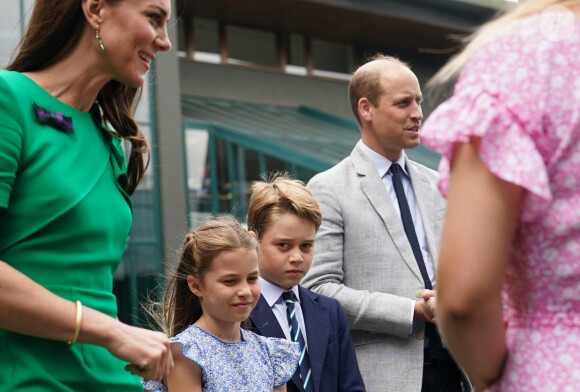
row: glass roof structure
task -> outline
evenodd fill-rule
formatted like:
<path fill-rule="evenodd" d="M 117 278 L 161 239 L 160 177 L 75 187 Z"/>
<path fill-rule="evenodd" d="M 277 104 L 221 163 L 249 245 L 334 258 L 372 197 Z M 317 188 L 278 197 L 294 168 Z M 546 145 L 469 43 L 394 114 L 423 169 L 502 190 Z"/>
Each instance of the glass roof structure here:
<path fill-rule="evenodd" d="M 360 132 L 355 121 L 304 106 L 293 108 L 251 104 L 222 100 L 187 96 L 182 98 L 182 106 L 185 128 L 204 128 L 215 136 L 254 151 L 318 172 L 323 171 L 333 166 L 349 155 L 353 147 L 360 138 Z M 436 170 L 440 158 L 439 154 L 421 145 L 413 150 L 408 150 L 407 154 L 410 158 Z"/>

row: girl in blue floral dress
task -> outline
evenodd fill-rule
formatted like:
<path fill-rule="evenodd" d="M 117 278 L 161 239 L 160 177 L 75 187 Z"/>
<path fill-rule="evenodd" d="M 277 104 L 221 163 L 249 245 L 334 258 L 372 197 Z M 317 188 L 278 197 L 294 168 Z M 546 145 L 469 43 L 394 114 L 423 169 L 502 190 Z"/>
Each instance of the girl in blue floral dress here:
<path fill-rule="evenodd" d="M 162 322 L 167 327 L 172 349 L 175 365 L 167 377 L 159 381 L 143 381 L 144 389 L 177 392 L 212 392 L 216 391 L 257 392 L 286 391 L 285 385 L 296 369 L 299 355 L 299 345 L 288 340 L 262 337 L 241 328 L 241 323 L 246 320 L 260 296 L 260 288 L 258 278 L 258 244 L 254 236 L 240 225 L 234 218 L 225 217 L 208 222 L 187 235 L 176 271 L 166 289 L 163 302 Z"/>

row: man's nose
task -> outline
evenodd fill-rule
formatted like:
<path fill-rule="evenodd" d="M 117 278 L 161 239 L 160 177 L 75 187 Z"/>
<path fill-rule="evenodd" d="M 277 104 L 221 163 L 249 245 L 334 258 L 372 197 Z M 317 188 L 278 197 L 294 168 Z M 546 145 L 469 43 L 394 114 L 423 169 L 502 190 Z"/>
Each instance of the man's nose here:
<path fill-rule="evenodd" d="M 417 102 L 415 102 L 411 113 L 411 117 L 418 120 L 422 120 L 423 116 L 422 111 L 421 104 Z"/>

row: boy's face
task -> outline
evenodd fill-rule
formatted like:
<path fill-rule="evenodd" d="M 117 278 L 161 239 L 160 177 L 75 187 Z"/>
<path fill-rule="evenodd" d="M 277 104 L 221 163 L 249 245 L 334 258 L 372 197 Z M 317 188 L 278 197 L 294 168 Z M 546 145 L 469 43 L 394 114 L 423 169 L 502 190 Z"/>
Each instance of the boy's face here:
<path fill-rule="evenodd" d="M 290 213 L 284 213 L 273 224 L 262 233 L 259 250 L 259 260 L 260 276 L 267 281 L 286 290 L 299 283 L 308 271 L 311 265 L 316 232 L 314 223 L 306 219 Z"/>

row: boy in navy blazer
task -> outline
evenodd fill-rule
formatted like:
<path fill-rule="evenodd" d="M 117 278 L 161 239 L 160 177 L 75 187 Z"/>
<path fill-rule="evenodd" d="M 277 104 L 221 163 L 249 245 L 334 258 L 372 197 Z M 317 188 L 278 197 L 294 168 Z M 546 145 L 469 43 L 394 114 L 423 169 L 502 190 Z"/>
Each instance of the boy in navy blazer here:
<path fill-rule="evenodd" d="M 291 179 L 287 174 L 278 174 L 264 182 L 255 182 L 252 187 L 247 219 L 248 229 L 256 233 L 260 244 L 259 254 L 260 280 L 262 293 L 246 324 L 248 329 L 263 336 L 283 338 L 300 342 L 303 355 L 295 373 L 287 385 L 287 391 L 314 392 L 353 392 L 366 391 L 359 369 L 346 317 L 338 301 L 312 292 L 300 286 L 299 282 L 309 270 L 312 260 L 316 233 L 321 223 L 321 211 L 315 199 L 301 181 Z"/>

